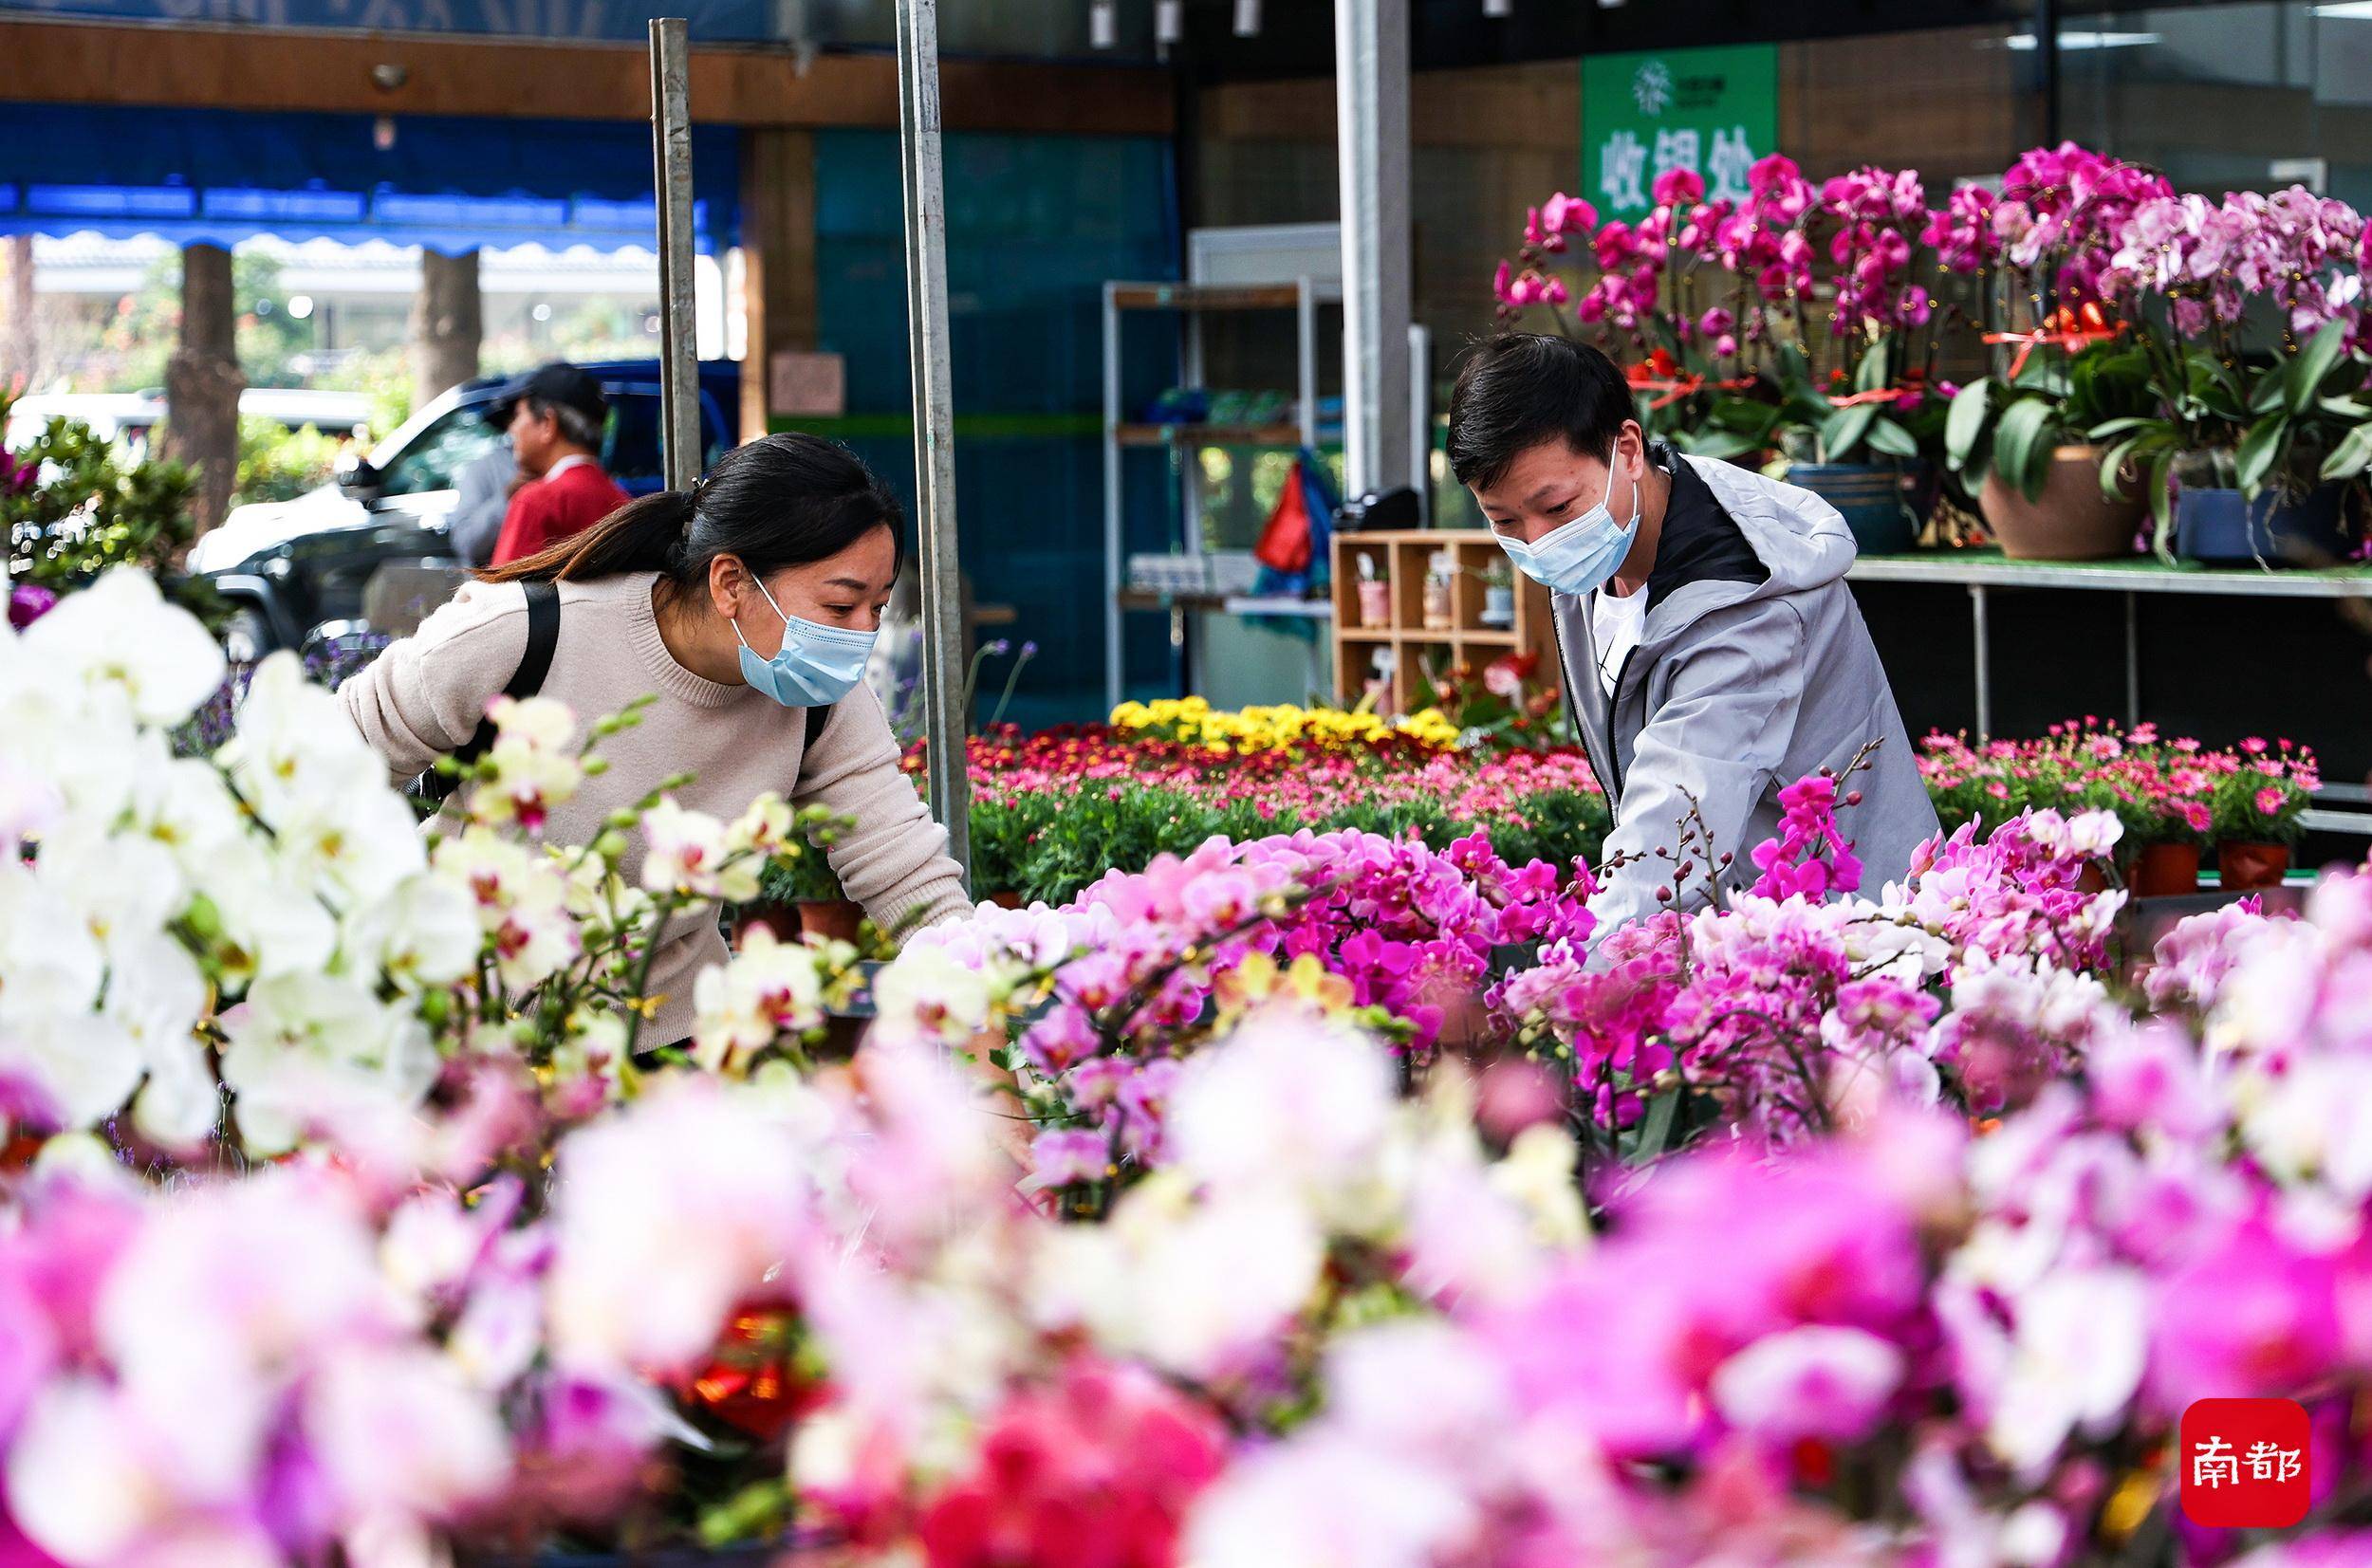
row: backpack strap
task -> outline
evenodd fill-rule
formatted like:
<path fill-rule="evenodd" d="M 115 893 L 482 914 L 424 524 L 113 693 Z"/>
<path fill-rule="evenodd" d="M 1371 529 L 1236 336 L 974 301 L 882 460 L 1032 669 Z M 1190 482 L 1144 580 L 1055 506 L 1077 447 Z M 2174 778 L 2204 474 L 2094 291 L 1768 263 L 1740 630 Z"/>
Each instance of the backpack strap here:
<path fill-rule="evenodd" d="M 538 694 L 547 675 L 556 645 L 561 615 L 556 583 L 549 581 L 530 581 L 524 583 L 528 615 L 527 645 L 521 661 L 502 693 L 520 701 Z M 494 743 L 499 733 L 491 716 L 482 718 L 471 739 L 452 752 L 453 761 L 463 769 L 473 766 Z M 441 802 L 454 791 L 458 778 L 433 768 L 420 776 L 415 792 L 429 802 Z"/>

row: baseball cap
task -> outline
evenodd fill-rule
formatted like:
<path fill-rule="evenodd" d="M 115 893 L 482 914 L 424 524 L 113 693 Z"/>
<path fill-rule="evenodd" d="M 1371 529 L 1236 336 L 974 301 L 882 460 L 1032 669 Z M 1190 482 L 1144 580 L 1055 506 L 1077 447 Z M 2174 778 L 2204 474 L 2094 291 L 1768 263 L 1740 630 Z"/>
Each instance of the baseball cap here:
<path fill-rule="evenodd" d="M 508 427 L 519 401 L 530 397 L 544 403 L 568 406 L 579 410 L 598 425 L 605 418 L 609 408 L 597 380 L 584 370 L 564 361 L 553 361 L 504 384 L 483 413 L 486 422 L 499 431 Z"/>

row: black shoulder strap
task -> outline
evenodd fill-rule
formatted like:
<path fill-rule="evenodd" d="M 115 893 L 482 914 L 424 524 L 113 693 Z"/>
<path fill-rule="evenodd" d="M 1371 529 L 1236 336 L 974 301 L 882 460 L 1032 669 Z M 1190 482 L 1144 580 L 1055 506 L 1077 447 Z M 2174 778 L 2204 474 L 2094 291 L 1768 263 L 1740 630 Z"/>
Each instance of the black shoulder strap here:
<path fill-rule="evenodd" d="M 504 693 L 517 700 L 538 694 L 548 673 L 557 639 L 560 617 L 557 585 L 547 580 L 524 582 L 528 614 L 528 642 L 520 664 L 504 689 Z M 433 767 L 416 779 L 412 793 L 432 804 L 443 802 L 458 787 L 458 776 Z M 491 717 L 483 718 L 470 740 L 452 754 L 455 764 L 466 769 L 490 748 L 498 735 Z"/>
<path fill-rule="evenodd" d="M 560 626 L 557 584 L 549 581 L 529 581 L 524 584 L 528 616 L 527 644 L 522 659 L 503 692 L 515 700 L 538 695 L 549 670 Z M 498 735 L 492 718 L 483 718 L 470 741 L 453 754 L 456 763 L 466 767 L 489 750 Z"/>

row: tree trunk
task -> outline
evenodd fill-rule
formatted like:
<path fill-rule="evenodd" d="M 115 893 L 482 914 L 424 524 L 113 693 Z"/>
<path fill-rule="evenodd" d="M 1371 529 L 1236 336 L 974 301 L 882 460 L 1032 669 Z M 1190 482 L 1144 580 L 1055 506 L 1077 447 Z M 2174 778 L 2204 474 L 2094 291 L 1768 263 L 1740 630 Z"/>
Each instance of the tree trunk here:
<path fill-rule="evenodd" d="M 183 248 L 180 341 L 166 368 L 166 455 L 195 468 L 199 476 L 195 505 L 199 534 L 220 525 L 229 508 L 238 457 L 238 400 L 246 383 L 234 350 L 236 312 L 230 250 L 198 243 Z"/>
<path fill-rule="evenodd" d="M 414 303 L 409 330 L 416 409 L 453 387 L 477 376 L 482 334 L 482 316 L 478 251 L 450 257 L 425 249 L 421 255 L 421 283 Z"/>
<path fill-rule="evenodd" d="M 0 392 L 23 389 L 36 378 L 38 350 L 33 273 L 33 237 L 29 234 L 9 236 L 5 240 L 5 267 L 8 294 L 5 336 L 0 338 Z"/>

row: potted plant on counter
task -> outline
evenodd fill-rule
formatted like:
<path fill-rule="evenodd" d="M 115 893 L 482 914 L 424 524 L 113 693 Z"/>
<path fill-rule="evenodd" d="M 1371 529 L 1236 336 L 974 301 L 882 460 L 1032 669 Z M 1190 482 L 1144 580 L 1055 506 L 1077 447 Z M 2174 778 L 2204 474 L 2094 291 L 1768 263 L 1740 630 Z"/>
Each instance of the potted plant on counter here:
<path fill-rule="evenodd" d="M 2106 277 L 2152 365 L 2156 411 L 2097 427 L 2113 455 L 2136 465 L 2154 509 L 2159 552 L 2214 563 L 2329 564 L 2349 553 L 2343 490 L 2372 467 L 2372 400 L 2364 397 L 2368 366 L 2350 343 L 2354 311 L 2333 301 L 2332 283 L 2356 265 L 2364 223 L 2348 206 L 2295 187 L 2270 195 L 2233 193 L 2216 205 L 2198 195 L 2164 196 L 2139 206 L 2124 227 L 2125 242 Z"/>
<path fill-rule="evenodd" d="M 1961 386 L 1953 400 L 1945 431 L 1946 463 L 1976 495 L 1984 519 L 2006 556 L 2018 560 L 2097 561 L 2131 554 L 2145 507 L 2129 456 L 2122 452 L 2113 460 L 2087 437 L 2101 424 L 2148 415 L 2153 406 L 2149 362 L 2138 348 L 2110 342 L 2095 310 L 2090 322 L 2064 322 L 2059 335 L 2086 346 L 2051 345 L 2027 356 L 2015 370 Z"/>
<path fill-rule="evenodd" d="M 2286 739 L 2272 744 L 2254 736 L 2243 741 L 2214 786 L 2213 806 L 2219 882 L 2228 891 L 2256 890 L 2279 885 L 2289 868 L 2293 849 L 2304 834 L 2303 815 L 2320 783 L 2319 766 L 2311 751 Z"/>

